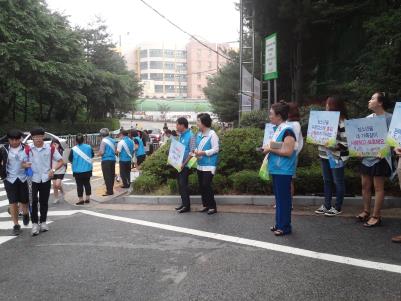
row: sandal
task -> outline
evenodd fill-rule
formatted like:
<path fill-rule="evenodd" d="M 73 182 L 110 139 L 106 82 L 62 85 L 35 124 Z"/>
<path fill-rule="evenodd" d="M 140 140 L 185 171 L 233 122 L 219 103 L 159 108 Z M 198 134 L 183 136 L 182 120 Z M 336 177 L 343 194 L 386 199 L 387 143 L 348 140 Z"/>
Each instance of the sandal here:
<path fill-rule="evenodd" d="M 373 224 L 368 223 L 368 221 L 363 224 L 364 227 L 375 227 L 380 225 L 381 223 L 381 217 L 373 216 L 371 216 L 371 220 L 372 218 L 378 220 Z"/>
<path fill-rule="evenodd" d="M 279 230 L 275 230 L 274 233 L 275 236 L 282 236 L 286 234 L 281 230 L 277 229 Z"/>
<path fill-rule="evenodd" d="M 274 232 L 278 230 L 276 227 L 277 226 L 272 226 L 271 228 L 270 226 L 270 231 Z"/>
<path fill-rule="evenodd" d="M 367 222 L 369 220 L 370 216 L 370 212 L 369 212 L 365 210 L 363 210 L 360 214 L 356 216 L 356 219 L 361 222 Z"/>

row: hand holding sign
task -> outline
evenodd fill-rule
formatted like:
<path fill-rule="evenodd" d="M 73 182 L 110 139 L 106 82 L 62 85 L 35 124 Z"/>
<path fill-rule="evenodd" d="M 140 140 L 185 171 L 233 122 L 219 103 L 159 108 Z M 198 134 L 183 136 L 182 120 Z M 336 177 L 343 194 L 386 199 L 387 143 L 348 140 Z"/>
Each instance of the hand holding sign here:
<path fill-rule="evenodd" d="M 307 137 L 306 139 L 307 143 L 321 145 L 332 148 L 336 146 L 338 127 L 340 115 L 340 112 L 334 111 L 311 111 L 308 126 Z"/>
<path fill-rule="evenodd" d="M 182 165 L 184 157 L 185 149 L 185 145 L 174 139 L 172 139 L 171 142 L 168 158 L 167 163 L 176 168 L 179 173 L 182 169 Z"/>

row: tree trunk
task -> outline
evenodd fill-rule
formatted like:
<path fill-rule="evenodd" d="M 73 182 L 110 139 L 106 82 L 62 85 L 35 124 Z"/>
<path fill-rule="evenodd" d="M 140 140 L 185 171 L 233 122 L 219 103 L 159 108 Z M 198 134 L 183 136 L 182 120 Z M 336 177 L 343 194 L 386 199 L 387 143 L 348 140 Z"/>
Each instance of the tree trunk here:
<path fill-rule="evenodd" d="M 48 122 L 52 121 L 51 120 L 51 115 L 54 108 L 54 103 L 51 103 L 47 113 L 46 120 Z"/>
<path fill-rule="evenodd" d="M 302 30 L 301 28 L 298 34 L 296 47 L 296 51 L 295 72 L 295 84 L 294 82 L 295 90 L 295 102 L 299 104 L 303 101 L 303 91 L 302 87 L 303 75 L 303 71 L 302 50 L 303 43 L 302 36 Z"/>
<path fill-rule="evenodd" d="M 13 92 L 12 97 L 12 102 L 13 108 L 12 115 L 12 119 L 15 123 L 16 119 L 16 101 L 17 95 L 16 97 L 16 92 Z"/>

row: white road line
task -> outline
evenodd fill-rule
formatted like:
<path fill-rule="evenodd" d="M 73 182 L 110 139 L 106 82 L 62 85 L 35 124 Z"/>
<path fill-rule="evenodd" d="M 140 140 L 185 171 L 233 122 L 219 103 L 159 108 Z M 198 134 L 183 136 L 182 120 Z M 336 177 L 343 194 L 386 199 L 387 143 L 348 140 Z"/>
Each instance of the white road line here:
<path fill-rule="evenodd" d="M 0 239 L 0 245 L 14 238 L 16 238 L 16 236 L 1 236 Z"/>
<path fill-rule="evenodd" d="M 354 266 L 359 267 L 401 274 L 401 266 L 397 265 L 378 262 L 349 257 L 317 252 L 309 250 L 265 242 L 238 237 L 203 231 L 189 228 L 180 227 L 134 219 L 106 214 L 85 210 L 80 210 L 80 212 L 88 215 L 134 224 L 176 232 L 223 241 L 260 248 L 268 250 L 315 259 Z"/>
<path fill-rule="evenodd" d="M 6 191 L 0 191 L 0 197 L 3 196 L 7 195 L 6 194 Z"/>
<path fill-rule="evenodd" d="M 4 184 L 0 183 L 0 188 L 4 188 Z"/>
<path fill-rule="evenodd" d="M 8 206 L 9 205 L 9 201 L 7 200 L 3 200 L 1 201 L 0 202 L 0 207 Z"/>

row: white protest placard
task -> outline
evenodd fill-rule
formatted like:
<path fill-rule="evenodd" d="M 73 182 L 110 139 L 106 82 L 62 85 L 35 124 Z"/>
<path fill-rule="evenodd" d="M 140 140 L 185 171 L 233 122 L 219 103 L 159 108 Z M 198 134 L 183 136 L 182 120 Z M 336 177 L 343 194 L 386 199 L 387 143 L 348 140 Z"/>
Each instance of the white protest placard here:
<path fill-rule="evenodd" d="M 348 120 L 345 121 L 345 128 L 349 150 L 350 157 L 385 157 L 390 153 L 390 149 L 386 142 L 387 132 L 388 134 L 386 119 L 382 115 L 377 117 L 364 118 Z"/>
<path fill-rule="evenodd" d="M 336 145 L 336 141 L 338 129 L 339 120 L 340 116 L 340 112 L 334 111 L 311 111 L 308 126 L 307 137 L 306 139 L 307 143 L 326 146 L 327 147 L 333 147 Z"/>
<path fill-rule="evenodd" d="M 264 136 L 263 141 L 263 146 L 268 146 L 273 136 L 275 131 L 274 129 L 274 125 L 270 123 L 266 123 L 265 126 Z"/>
<path fill-rule="evenodd" d="M 185 150 L 185 145 L 174 139 L 171 139 L 171 143 L 167 162 L 172 166 L 179 171 L 181 171 Z"/>
<path fill-rule="evenodd" d="M 389 130 L 386 141 L 389 146 L 394 147 L 400 147 L 401 145 L 401 102 L 397 102 L 393 113 L 391 123 L 389 129 Z"/>

